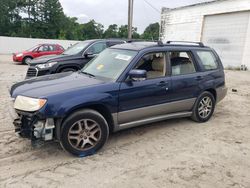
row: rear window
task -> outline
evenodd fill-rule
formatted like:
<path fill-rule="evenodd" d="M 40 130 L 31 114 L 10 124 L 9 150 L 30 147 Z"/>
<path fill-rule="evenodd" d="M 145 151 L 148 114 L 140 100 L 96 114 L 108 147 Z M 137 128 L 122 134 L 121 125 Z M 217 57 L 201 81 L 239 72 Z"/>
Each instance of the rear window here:
<path fill-rule="evenodd" d="M 213 70 L 218 68 L 218 65 L 215 57 L 213 53 L 209 51 L 197 51 L 197 55 L 198 55 L 205 70 Z"/>

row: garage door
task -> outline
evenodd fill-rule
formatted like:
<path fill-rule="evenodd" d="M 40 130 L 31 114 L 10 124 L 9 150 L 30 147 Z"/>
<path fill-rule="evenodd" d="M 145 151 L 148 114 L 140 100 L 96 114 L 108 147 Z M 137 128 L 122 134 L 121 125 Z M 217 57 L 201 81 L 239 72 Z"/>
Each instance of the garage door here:
<path fill-rule="evenodd" d="M 232 66 L 234 67 L 242 65 L 241 64 L 243 54 L 247 31 L 248 24 L 249 20 L 250 12 L 246 12 L 230 13 L 225 14 L 204 16 L 204 21 L 202 37 L 202 41 L 207 45 L 215 49 L 221 58 L 225 67 Z"/>

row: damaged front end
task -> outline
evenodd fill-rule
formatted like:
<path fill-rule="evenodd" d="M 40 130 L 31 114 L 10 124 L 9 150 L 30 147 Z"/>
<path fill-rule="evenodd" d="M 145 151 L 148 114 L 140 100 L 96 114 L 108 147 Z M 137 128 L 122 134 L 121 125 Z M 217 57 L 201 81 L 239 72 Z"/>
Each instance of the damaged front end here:
<path fill-rule="evenodd" d="M 52 118 L 45 118 L 41 117 L 38 113 L 34 112 L 34 113 L 17 110 L 12 107 L 11 113 L 10 113 L 12 118 L 16 133 L 23 138 L 27 138 L 30 139 L 33 146 L 37 146 L 42 144 L 46 141 L 52 140 L 54 139 L 55 131 L 55 126 L 54 119 Z"/>

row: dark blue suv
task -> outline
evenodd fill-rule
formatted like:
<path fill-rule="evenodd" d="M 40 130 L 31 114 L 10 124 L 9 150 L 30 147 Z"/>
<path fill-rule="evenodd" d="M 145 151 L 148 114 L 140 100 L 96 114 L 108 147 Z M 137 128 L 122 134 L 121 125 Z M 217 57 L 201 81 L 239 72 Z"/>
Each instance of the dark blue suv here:
<path fill-rule="evenodd" d="M 13 99 L 16 117 L 14 121 L 15 129 L 22 137 L 31 139 L 33 144 L 40 142 L 51 140 L 59 141 L 62 147 L 67 151 L 78 156 L 86 156 L 94 153 L 104 145 L 110 133 L 116 131 L 140 125 L 172 118 L 190 117 L 196 122 L 207 122 L 214 112 L 215 105 L 225 97 L 227 91 L 222 63 L 214 50 L 200 43 L 194 44 L 180 44 L 168 42 L 167 44 L 152 42 L 132 42 L 114 46 L 105 50 L 87 64 L 82 70 L 72 73 L 68 72 L 31 79 L 13 85 L 10 92 Z"/>

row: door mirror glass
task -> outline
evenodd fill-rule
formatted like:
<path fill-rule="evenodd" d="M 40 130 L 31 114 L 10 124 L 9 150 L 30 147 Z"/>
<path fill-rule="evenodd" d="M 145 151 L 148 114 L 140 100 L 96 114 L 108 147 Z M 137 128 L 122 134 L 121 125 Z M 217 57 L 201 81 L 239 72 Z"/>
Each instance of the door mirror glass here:
<path fill-rule="evenodd" d="M 134 69 L 130 71 L 129 74 L 129 78 L 134 81 L 138 81 L 145 80 L 147 78 L 147 74 L 146 70 Z"/>
<path fill-rule="evenodd" d="M 94 54 L 90 51 L 86 51 L 88 52 L 84 53 L 84 56 L 87 58 L 91 58 L 95 57 L 96 54 Z"/>

